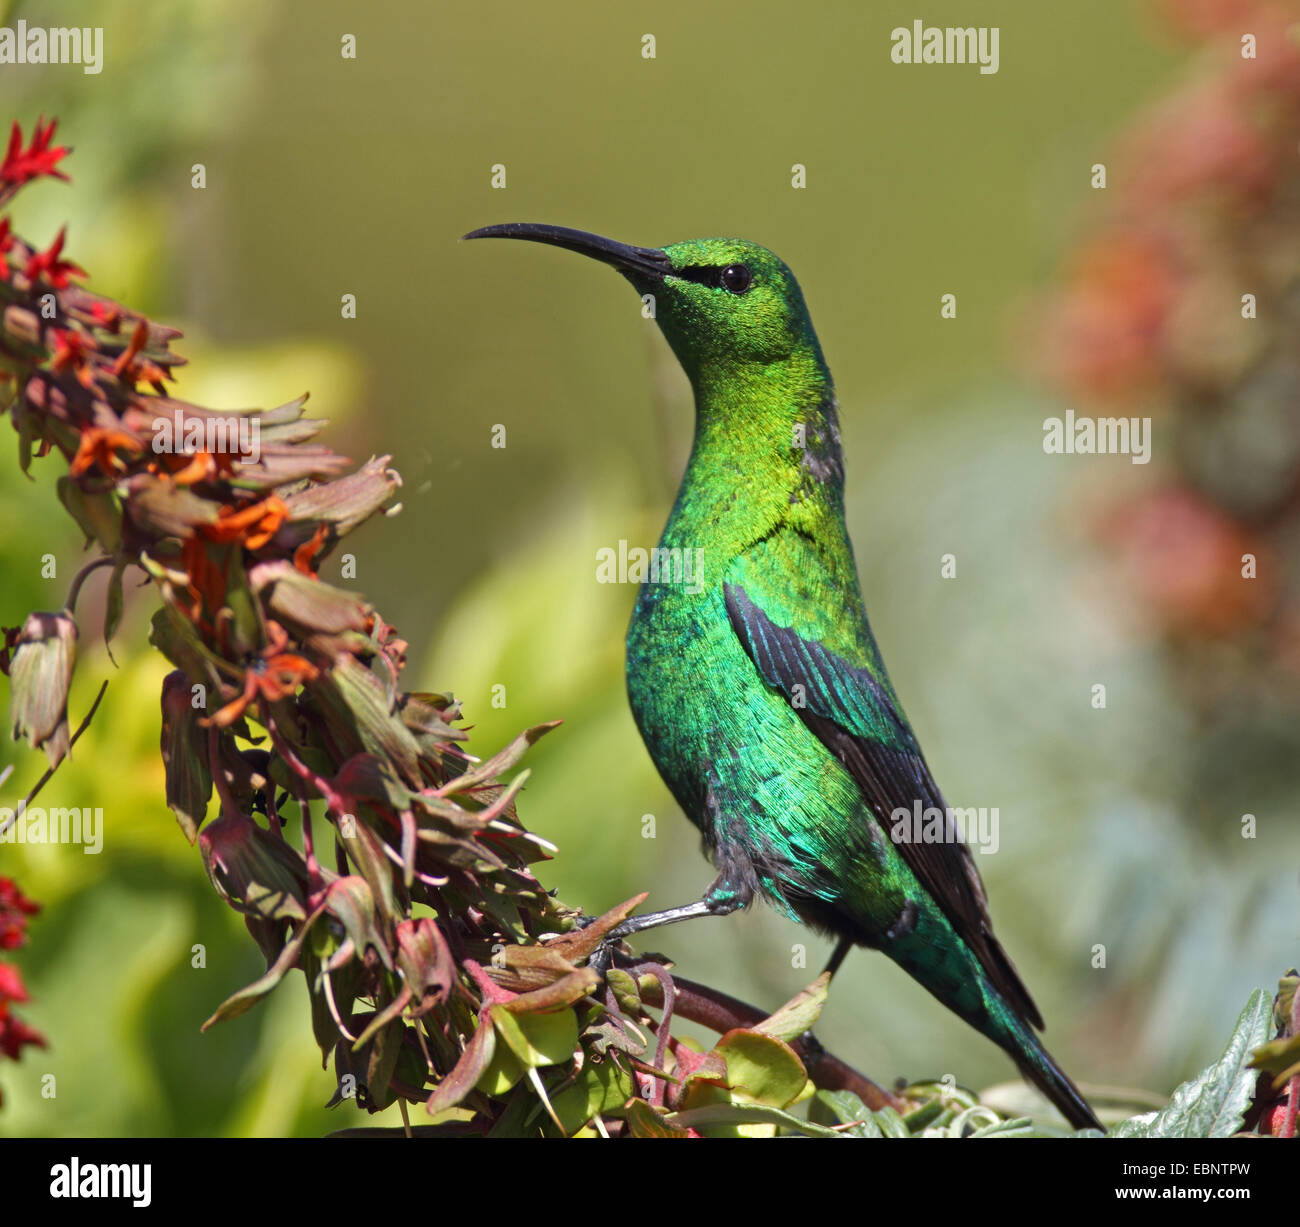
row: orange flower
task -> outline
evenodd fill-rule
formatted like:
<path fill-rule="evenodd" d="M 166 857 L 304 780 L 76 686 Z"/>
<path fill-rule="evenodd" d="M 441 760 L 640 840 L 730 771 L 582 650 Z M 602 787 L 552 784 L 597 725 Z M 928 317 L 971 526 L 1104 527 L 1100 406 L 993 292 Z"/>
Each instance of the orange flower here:
<path fill-rule="evenodd" d="M 225 586 L 224 571 L 213 562 L 205 542 L 197 537 L 187 537 L 183 543 L 181 554 L 183 566 L 190 579 L 188 589 L 193 598 L 193 604 L 188 612 L 193 620 L 198 621 L 204 605 L 214 614 L 224 604 Z"/>
<path fill-rule="evenodd" d="M 155 364 L 147 360 L 137 360 L 148 339 L 148 326 L 146 321 L 142 319 L 138 323 L 127 346 L 113 364 L 112 371 L 115 376 L 124 383 L 133 384 L 144 381 L 156 384 L 169 377 L 166 372 Z"/>
<path fill-rule="evenodd" d="M 199 526 L 206 540 L 221 544 L 239 543 L 249 550 L 259 549 L 271 539 L 288 517 L 289 508 L 277 495 L 271 495 L 262 501 L 237 509 L 228 505 L 220 508 L 217 522 Z"/>
<path fill-rule="evenodd" d="M 124 431 L 100 427 L 89 427 L 81 435 L 77 452 L 70 465 L 69 474 L 74 477 L 79 476 L 94 466 L 98 466 L 101 471 L 111 476 L 126 467 L 116 454 L 119 449 L 139 454 L 143 447 L 134 435 Z"/>
<path fill-rule="evenodd" d="M 327 526 L 322 522 L 317 527 L 312 537 L 297 548 L 294 554 L 293 562 L 296 569 L 305 575 L 313 579 L 317 577 L 317 572 L 314 565 L 315 558 L 324 544 L 328 535 Z"/>
<path fill-rule="evenodd" d="M 208 720 L 201 723 L 214 725 L 219 728 L 227 727 L 242 716 L 250 703 L 260 697 L 272 702 L 291 696 L 299 685 L 315 680 L 319 675 L 319 670 L 304 657 L 291 653 L 278 653 L 265 660 L 260 660 L 245 672 L 243 691 Z"/>
<path fill-rule="evenodd" d="M 211 454 L 203 449 L 191 455 L 187 453 L 166 453 L 156 462 L 150 464 L 150 471 L 157 473 L 166 472 L 175 485 L 186 486 L 233 472 L 234 457 L 227 453 Z"/>

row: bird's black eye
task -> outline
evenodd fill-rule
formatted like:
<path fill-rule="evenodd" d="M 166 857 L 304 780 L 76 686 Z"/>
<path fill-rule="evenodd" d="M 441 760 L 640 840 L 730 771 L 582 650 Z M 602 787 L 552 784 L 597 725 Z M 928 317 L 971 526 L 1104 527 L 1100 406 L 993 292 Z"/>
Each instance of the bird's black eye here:
<path fill-rule="evenodd" d="M 730 292 L 738 295 L 745 293 L 752 283 L 752 272 L 745 264 L 732 264 L 723 269 L 720 276 L 721 285 Z"/>

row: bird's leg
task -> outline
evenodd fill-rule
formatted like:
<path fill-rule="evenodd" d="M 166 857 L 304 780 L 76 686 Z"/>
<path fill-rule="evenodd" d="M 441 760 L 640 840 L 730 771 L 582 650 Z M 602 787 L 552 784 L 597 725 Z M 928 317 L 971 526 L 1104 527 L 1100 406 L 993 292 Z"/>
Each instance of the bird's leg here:
<path fill-rule="evenodd" d="M 806 1068 L 810 1073 L 825 1054 L 825 1050 L 811 1029 L 800 1036 L 795 1045 Z M 822 973 L 828 974 L 833 978 L 854 944 L 850 938 L 841 938 L 835 947 Z"/>
<path fill-rule="evenodd" d="M 683 906 L 631 917 L 612 930 L 609 935 L 610 940 L 620 940 L 628 936 L 681 921 L 709 916 L 724 916 L 746 907 L 752 899 L 752 889 L 733 887 L 719 878 L 709 888 L 701 900 Z"/>
<path fill-rule="evenodd" d="M 828 974 L 833 978 L 854 944 L 850 938 L 842 938 L 835 947 L 822 973 Z"/>
<path fill-rule="evenodd" d="M 612 949 L 615 944 L 631 935 L 686 920 L 711 916 L 724 916 L 746 907 L 752 900 L 753 892 L 750 888 L 733 886 L 719 878 L 709 888 L 702 899 L 686 905 L 628 918 L 608 933 L 598 949 L 589 959 L 589 965 L 603 974 L 612 961 Z"/>

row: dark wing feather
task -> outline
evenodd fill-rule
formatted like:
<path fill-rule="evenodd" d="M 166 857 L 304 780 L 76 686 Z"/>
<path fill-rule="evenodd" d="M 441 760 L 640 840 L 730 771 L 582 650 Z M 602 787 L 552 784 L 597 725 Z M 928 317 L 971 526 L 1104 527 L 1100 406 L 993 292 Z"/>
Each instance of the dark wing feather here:
<path fill-rule="evenodd" d="M 790 629 L 776 625 L 739 584 L 724 584 L 724 596 L 732 626 L 765 682 L 784 693 L 807 726 L 850 771 L 878 823 L 889 834 L 894 809 L 912 810 L 914 802 L 943 811 L 951 829 L 943 842 L 896 841 L 894 846 L 984 968 L 1005 999 L 1032 1025 L 1042 1028 L 1042 1018 L 1011 961 L 992 932 L 985 891 L 973 857 L 958 832 L 911 731 L 886 689 L 872 673 Z"/>

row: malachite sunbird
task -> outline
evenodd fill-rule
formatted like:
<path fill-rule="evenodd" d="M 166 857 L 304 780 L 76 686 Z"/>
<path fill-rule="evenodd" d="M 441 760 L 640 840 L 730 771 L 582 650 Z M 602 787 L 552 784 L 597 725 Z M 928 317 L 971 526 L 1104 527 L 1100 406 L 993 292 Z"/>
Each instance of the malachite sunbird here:
<path fill-rule="evenodd" d="M 673 568 L 641 586 L 627 637 L 626 678 L 631 708 L 648 750 L 671 792 L 700 832 L 718 873 L 701 902 L 634 918 L 615 932 L 621 937 L 671 921 L 734 912 L 761 895 L 785 913 L 839 939 L 832 969 L 854 943 L 883 951 L 955 1013 L 1004 1049 L 1075 1127 L 1099 1127 L 1091 1108 L 1036 1037 L 1043 1019 L 992 928 L 982 880 L 907 721 L 867 620 L 844 512 L 844 473 L 834 387 L 799 286 L 789 268 L 768 249 L 733 237 L 685 241 L 659 249 L 635 247 L 566 227 L 513 223 L 477 229 L 466 238 L 511 238 L 547 243 L 596 258 L 621 272 L 654 308 L 654 316 L 695 390 L 696 420 L 692 452 L 659 548 L 692 552 L 693 583 L 672 582 Z M 916 811 L 917 803 L 946 815 L 939 839 L 916 839 L 912 825 L 894 821 L 895 810 Z"/>

